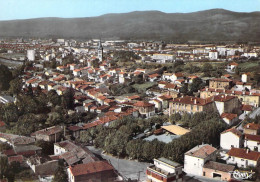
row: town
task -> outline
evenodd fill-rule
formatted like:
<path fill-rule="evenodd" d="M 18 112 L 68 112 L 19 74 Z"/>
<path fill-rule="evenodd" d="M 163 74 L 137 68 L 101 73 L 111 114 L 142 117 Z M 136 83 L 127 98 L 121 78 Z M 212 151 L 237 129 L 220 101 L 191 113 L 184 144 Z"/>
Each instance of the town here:
<path fill-rule="evenodd" d="M 150 181 L 175 182 L 188 181 L 226 181 L 259 180 L 260 170 L 260 45 L 251 43 L 207 43 L 199 42 L 177 43 L 158 41 L 141 41 L 93 39 L 89 40 L 57 39 L 2 38 L 0 42 L 0 152 L 1 161 L 0 181 L 26 180 L 79 182 L 84 181 Z M 239 178 L 234 173 L 244 173 L 251 178 L 245 179 Z"/>

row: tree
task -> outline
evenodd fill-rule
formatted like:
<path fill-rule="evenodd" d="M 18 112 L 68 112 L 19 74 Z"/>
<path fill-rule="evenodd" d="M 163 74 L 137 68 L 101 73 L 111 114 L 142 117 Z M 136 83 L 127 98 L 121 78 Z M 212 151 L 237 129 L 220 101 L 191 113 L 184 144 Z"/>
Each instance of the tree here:
<path fill-rule="evenodd" d="M 19 115 L 18 111 L 18 107 L 13 103 L 9 103 L 5 104 L 1 107 L 0 112 L 1 110 L 0 115 L 1 119 L 8 123 L 13 122 L 17 122 Z"/>
<path fill-rule="evenodd" d="M 58 124 L 62 123 L 63 119 L 63 117 L 60 113 L 56 112 L 52 112 L 48 114 L 48 118 L 47 119 L 46 124 L 50 126 L 58 125 Z"/>
<path fill-rule="evenodd" d="M 64 170 L 66 170 L 62 160 L 59 160 L 59 162 L 57 170 L 55 172 L 53 181 L 56 182 L 63 182 L 68 181 L 68 177 L 66 171 Z"/>
<path fill-rule="evenodd" d="M 202 71 L 204 72 L 208 72 L 212 70 L 213 68 L 211 64 L 209 63 L 204 63 L 202 67 Z"/>
<path fill-rule="evenodd" d="M 21 92 L 22 88 L 22 80 L 18 78 L 16 78 L 10 81 L 10 85 L 9 92 L 13 95 L 17 95 Z"/>
<path fill-rule="evenodd" d="M 0 156 L 0 179 L 3 179 L 5 176 L 6 178 L 6 176 L 8 169 L 8 160 L 6 156 Z"/>
<path fill-rule="evenodd" d="M 71 87 L 70 89 L 65 90 L 67 91 L 62 95 L 61 101 L 61 104 L 64 109 L 74 109 L 74 91 Z"/>
<path fill-rule="evenodd" d="M 12 79 L 12 73 L 8 68 L 8 67 L 4 65 L 0 65 L 0 91 L 4 91 L 8 90 L 10 86 L 10 82 Z"/>
<path fill-rule="evenodd" d="M 179 89 L 180 93 L 187 94 L 188 90 L 188 88 L 187 84 L 185 84 Z"/>
<path fill-rule="evenodd" d="M 181 115 L 178 113 L 174 113 L 176 114 L 172 114 L 170 117 L 170 121 L 173 125 L 176 121 L 177 122 L 181 120 Z"/>

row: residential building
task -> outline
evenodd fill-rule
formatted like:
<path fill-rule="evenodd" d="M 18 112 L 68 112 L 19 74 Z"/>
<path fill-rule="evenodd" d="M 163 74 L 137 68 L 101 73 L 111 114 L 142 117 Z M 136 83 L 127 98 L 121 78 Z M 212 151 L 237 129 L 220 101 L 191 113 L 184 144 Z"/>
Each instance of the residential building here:
<path fill-rule="evenodd" d="M 228 180 L 232 179 L 232 175 L 233 174 L 229 173 L 235 170 L 235 166 L 231 165 L 229 165 L 212 161 L 208 161 L 208 162 L 204 164 L 203 169 L 203 176 L 214 179 L 219 180 L 219 179 L 223 181 L 230 181 Z"/>
<path fill-rule="evenodd" d="M 35 132 L 31 134 L 31 137 L 35 137 L 37 141 L 38 140 L 42 140 L 50 142 L 55 142 L 55 143 L 61 140 L 62 134 L 64 130 L 62 126 L 55 126 L 47 128 L 46 128 Z"/>
<path fill-rule="evenodd" d="M 244 141 L 244 146 L 245 148 L 249 148 L 251 151 L 255 151 L 260 152 L 260 135 L 255 135 L 245 134 Z"/>
<path fill-rule="evenodd" d="M 231 129 L 226 130 L 221 133 L 220 138 L 220 146 L 222 149 L 229 150 L 234 147 L 237 148 L 238 148 L 242 147 L 243 141 L 243 137 L 241 132 L 235 128 L 231 128 Z"/>
<path fill-rule="evenodd" d="M 260 135 L 260 124 L 250 123 L 249 123 L 245 125 L 244 128 L 244 134 L 259 135 Z"/>
<path fill-rule="evenodd" d="M 240 168 L 255 167 L 259 166 L 260 162 L 260 152 L 252 151 L 250 151 L 250 149 L 235 148 L 231 148 L 227 154 L 228 158 L 227 161 L 226 159 L 227 164 L 232 164 L 236 165 Z"/>
<path fill-rule="evenodd" d="M 260 103 L 260 94 L 259 92 L 255 92 L 239 91 L 223 89 L 207 88 L 207 87 L 205 88 L 200 90 L 200 98 L 204 98 L 203 99 L 213 96 L 221 94 L 229 95 L 230 96 L 234 96 L 238 97 L 239 100 L 242 104 L 249 105 L 256 107 L 259 107 Z"/>
<path fill-rule="evenodd" d="M 241 104 L 239 100 L 236 96 L 231 96 L 227 95 L 227 96 L 223 94 L 224 95 L 219 95 L 213 96 L 214 102 L 215 100 L 216 107 L 220 115 L 224 113 L 232 113 L 241 114 Z"/>
<path fill-rule="evenodd" d="M 71 182 L 76 182 L 95 181 L 110 182 L 115 181 L 116 175 L 114 171 L 114 167 L 110 164 L 104 161 L 95 161 L 97 162 L 93 162 L 86 164 L 78 164 L 73 166 L 69 166 L 68 170 L 67 168 L 68 177 L 68 181 Z"/>
<path fill-rule="evenodd" d="M 138 110 L 141 117 L 149 118 L 154 115 L 155 115 L 155 105 L 147 102 L 142 101 L 138 101 L 133 105 L 134 107 L 134 108 Z"/>
<path fill-rule="evenodd" d="M 184 172 L 188 173 L 186 174 L 194 175 L 203 176 L 203 167 L 206 162 L 211 161 L 215 161 L 216 159 L 216 155 L 217 149 L 207 144 L 203 144 L 193 148 L 187 152 L 185 153 L 184 160 Z"/>
<path fill-rule="evenodd" d="M 215 79 L 211 79 L 209 82 L 209 88 L 220 89 L 226 89 L 230 87 L 231 81 L 230 79 L 218 78 L 213 78 Z"/>
<path fill-rule="evenodd" d="M 221 117 L 228 125 L 233 125 L 238 122 L 238 115 L 237 114 L 229 113 L 223 113 L 222 112 Z"/>
<path fill-rule="evenodd" d="M 148 181 L 154 182 L 152 181 L 159 182 L 182 182 L 183 180 L 182 168 L 183 166 L 176 162 L 171 161 L 165 158 L 161 158 L 157 159 L 154 159 L 154 164 L 148 167 L 147 168 L 146 173 Z"/>
<path fill-rule="evenodd" d="M 182 98 L 175 98 L 171 101 L 169 103 L 169 115 L 171 115 L 177 112 L 180 113 L 188 112 L 189 113 L 193 113 L 207 111 L 213 111 L 215 106 L 214 107 L 214 102 L 210 99 L 203 99 L 196 97 L 186 96 Z"/>

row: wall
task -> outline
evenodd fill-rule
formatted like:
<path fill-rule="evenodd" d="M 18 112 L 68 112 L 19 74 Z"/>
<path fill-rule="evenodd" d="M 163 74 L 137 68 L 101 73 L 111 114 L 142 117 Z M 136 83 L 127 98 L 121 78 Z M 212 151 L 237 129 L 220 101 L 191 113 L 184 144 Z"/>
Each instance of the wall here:
<path fill-rule="evenodd" d="M 231 144 L 232 145 L 236 148 L 240 148 L 241 146 L 241 141 L 243 140 L 231 132 L 226 132 L 228 133 L 221 134 L 220 140 L 220 144 L 221 148 L 228 150 L 232 149 L 231 148 Z"/>
<path fill-rule="evenodd" d="M 224 172 L 216 170 L 211 169 L 203 168 L 203 172 L 205 172 L 205 177 L 212 178 L 213 178 L 213 173 L 216 173 L 221 175 L 221 180 L 228 181 L 230 178 L 231 180 L 231 174 L 229 173 Z M 204 173 L 203 174 L 204 176 Z"/>

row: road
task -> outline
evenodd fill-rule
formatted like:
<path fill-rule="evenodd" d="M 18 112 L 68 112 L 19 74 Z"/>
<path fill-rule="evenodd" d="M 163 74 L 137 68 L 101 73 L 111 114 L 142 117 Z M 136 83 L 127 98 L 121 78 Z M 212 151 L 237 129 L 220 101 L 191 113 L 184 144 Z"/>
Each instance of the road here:
<path fill-rule="evenodd" d="M 246 114 L 244 113 L 240 115 L 239 118 L 241 120 L 242 120 L 238 125 L 236 128 L 241 131 L 243 130 L 243 126 L 242 125 L 244 118 L 245 120 Z M 259 107 L 253 111 L 249 114 L 249 117 L 253 119 L 258 115 L 260 115 L 260 107 Z"/>
<path fill-rule="evenodd" d="M 139 178 L 141 182 L 142 181 L 146 181 L 146 176 L 145 172 L 147 167 L 152 164 L 143 162 L 139 162 L 131 160 L 123 159 L 119 159 L 115 157 L 109 155 L 103 154 L 101 149 L 97 149 L 91 146 L 86 147 L 95 154 L 102 156 L 102 158 L 103 158 L 109 161 L 120 174 L 124 177 L 128 179 L 130 178 L 130 179 L 134 180 Z"/>
<path fill-rule="evenodd" d="M 249 117 L 253 119 L 258 115 L 260 115 L 260 107 L 259 107 L 253 111 L 251 112 L 253 113 L 250 113 Z"/>

